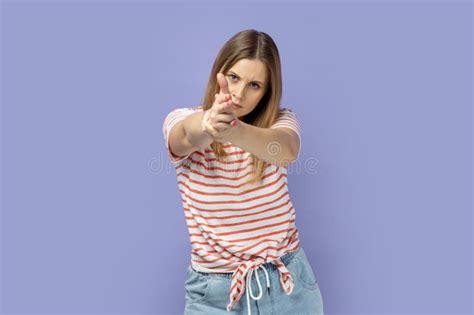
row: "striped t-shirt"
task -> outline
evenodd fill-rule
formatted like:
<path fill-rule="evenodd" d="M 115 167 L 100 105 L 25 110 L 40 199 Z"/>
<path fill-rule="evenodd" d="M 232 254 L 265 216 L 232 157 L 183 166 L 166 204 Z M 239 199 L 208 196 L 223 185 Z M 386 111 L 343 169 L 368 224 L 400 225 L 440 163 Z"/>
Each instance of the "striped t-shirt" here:
<path fill-rule="evenodd" d="M 191 243 L 191 263 L 194 270 L 210 273 L 233 273 L 230 291 L 230 301 L 227 307 L 228 312 L 244 293 L 246 276 L 250 269 L 254 269 L 266 262 L 272 262 L 279 270 L 281 287 L 289 295 L 294 287 L 292 276 L 279 257 L 289 252 L 296 251 L 299 247 L 298 230 L 295 225 L 295 211 L 289 195 L 287 177 L 288 166 L 280 166 L 268 163 L 261 183 L 250 185 L 244 184 L 253 172 L 252 167 L 251 153 L 229 143 L 224 143 L 224 149 L 229 155 L 219 162 L 211 148 L 195 151 L 183 157 L 177 157 L 170 151 L 168 140 L 170 132 L 174 125 L 191 114 L 203 110 L 201 106 L 185 108 L 177 108 L 171 111 L 164 120 L 163 131 L 168 157 L 175 166 L 178 184 Z M 289 128 L 296 132 L 300 138 L 300 126 L 297 118 L 293 111 L 287 108 L 281 108 L 278 118 L 270 128 Z"/>

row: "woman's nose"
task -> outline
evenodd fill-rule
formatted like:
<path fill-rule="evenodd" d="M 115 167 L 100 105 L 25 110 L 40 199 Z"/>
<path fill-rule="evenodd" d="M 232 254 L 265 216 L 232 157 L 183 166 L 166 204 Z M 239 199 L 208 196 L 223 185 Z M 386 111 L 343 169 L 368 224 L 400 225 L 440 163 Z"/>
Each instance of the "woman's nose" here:
<path fill-rule="evenodd" d="M 243 94 L 244 87 L 241 85 L 239 85 L 235 87 L 233 95 L 235 95 L 233 96 L 239 100 L 242 98 Z"/>

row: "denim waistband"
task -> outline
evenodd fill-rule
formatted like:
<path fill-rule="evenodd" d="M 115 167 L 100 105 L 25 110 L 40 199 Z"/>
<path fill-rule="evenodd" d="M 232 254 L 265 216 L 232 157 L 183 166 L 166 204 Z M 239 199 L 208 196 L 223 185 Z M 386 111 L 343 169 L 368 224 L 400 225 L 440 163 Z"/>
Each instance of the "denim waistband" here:
<path fill-rule="evenodd" d="M 228 273 L 211 273 L 203 272 L 195 270 L 192 266 L 192 264 L 190 264 L 189 268 L 192 268 L 193 271 L 199 274 L 206 276 L 215 277 L 232 278 L 232 272 Z M 301 247 L 298 247 L 295 251 L 287 253 L 280 257 L 281 260 L 285 266 L 289 264 L 292 259 L 301 251 Z M 266 269 L 271 270 L 277 270 L 276 266 L 272 263 L 271 262 L 267 262 L 262 264 Z"/>

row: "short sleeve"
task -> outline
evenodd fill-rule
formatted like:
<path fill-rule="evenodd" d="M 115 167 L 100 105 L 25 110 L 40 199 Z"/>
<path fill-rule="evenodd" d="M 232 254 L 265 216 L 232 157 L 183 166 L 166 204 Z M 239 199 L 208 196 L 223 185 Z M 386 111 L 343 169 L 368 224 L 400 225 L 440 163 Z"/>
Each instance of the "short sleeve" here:
<path fill-rule="evenodd" d="M 191 153 L 185 156 L 177 156 L 172 153 L 169 146 L 169 138 L 170 132 L 175 125 L 179 122 L 183 120 L 191 114 L 192 114 L 198 111 L 192 108 L 177 108 L 173 110 L 165 117 L 162 129 L 166 148 L 168 157 L 173 164 L 178 165 L 189 157 Z"/>
<path fill-rule="evenodd" d="M 298 159 L 301 149 L 302 142 L 301 141 L 301 130 L 300 126 L 299 121 L 296 115 L 291 109 L 287 108 L 281 108 L 280 111 L 279 115 L 276 120 L 272 125 L 270 128 L 278 128 L 283 127 L 288 128 L 292 130 L 298 135 L 300 142 L 300 147 L 296 159 Z"/>

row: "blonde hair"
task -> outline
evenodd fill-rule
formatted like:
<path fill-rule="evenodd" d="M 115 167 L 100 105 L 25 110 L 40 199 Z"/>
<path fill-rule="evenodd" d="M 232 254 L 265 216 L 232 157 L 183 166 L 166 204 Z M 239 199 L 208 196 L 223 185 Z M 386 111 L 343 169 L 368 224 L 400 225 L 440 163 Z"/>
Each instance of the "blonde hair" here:
<path fill-rule="evenodd" d="M 230 38 L 219 51 L 212 68 L 209 79 L 202 102 L 202 106 L 203 110 L 211 109 L 214 100 L 215 94 L 219 93 L 219 87 L 216 76 L 218 72 L 225 74 L 235 63 L 242 59 L 259 60 L 265 64 L 268 75 L 268 79 L 267 88 L 264 95 L 254 109 L 242 118 L 244 122 L 258 127 L 269 128 L 277 118 L 280 110 L 280 102 L 282 94 L 282 87 L 281 66 L 278 49 L 272 38 L 266 33 L 257 31 L 253 29 L 247 29 L 239 32 Z M 261 181 L 265 170 L 267 166 L 267 162 L 260 159 L 255 155 L 251 153 L 251 158 L 253 162 L 253 175 L 246 183 L 251 184 Z M 214 141 L 210 146 L 219 160 L 227 156 L 222 143 Z"/>

